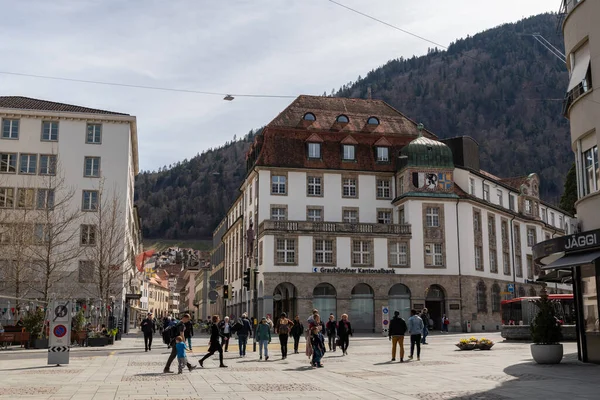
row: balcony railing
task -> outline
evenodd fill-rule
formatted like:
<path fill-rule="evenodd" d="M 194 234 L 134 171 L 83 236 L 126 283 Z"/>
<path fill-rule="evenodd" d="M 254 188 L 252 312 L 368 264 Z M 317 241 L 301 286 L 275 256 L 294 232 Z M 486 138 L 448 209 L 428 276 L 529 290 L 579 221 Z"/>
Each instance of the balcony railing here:
<path fill-rule="evenodd" d="M 281 221 L 265 220 L 259 226 L 259 234 L 272 231 L 279 232 L 302 233 L 302 232 L 311 233 L 326 233 L 339 234 L 350 233 L 372 235 L 411 235 L 411 224 L 388 224 L 366 223 L 319 222 L 301 221 Z"/>

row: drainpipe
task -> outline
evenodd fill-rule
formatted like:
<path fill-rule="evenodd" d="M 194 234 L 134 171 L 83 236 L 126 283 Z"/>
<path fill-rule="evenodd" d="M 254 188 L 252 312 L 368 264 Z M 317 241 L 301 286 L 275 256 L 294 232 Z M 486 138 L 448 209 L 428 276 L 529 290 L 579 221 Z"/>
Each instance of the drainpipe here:
<path fill-rule="evenodd" d="M 460 198 L 456 201 L 456 216 L 457 222 L 456 226 L 458 254 L 458 273 L 459 293 L 460 313 L 460 317 L 461 329 L 462 327 L 464 317 L 463 313 L 462 294 L 462 284 L 461 261 L 461 257 L 460 238 L 459 227 L 460 229 L 458 206 L 459 206 Z"/>

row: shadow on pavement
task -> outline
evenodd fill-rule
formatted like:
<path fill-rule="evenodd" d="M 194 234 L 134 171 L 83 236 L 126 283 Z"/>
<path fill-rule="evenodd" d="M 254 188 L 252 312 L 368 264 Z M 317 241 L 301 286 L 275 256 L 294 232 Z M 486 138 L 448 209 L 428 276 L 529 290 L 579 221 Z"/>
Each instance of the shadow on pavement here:
<path fill-rule="evenodd" d="M 11 371 L 30 370 L 39 370 L 48 369 L 61 368 L 61 366 L 57 365 L 46 365 L 48 366 L 30 367 L 17 368 L 7 369 L 0 369 L 0 371 Z"/>

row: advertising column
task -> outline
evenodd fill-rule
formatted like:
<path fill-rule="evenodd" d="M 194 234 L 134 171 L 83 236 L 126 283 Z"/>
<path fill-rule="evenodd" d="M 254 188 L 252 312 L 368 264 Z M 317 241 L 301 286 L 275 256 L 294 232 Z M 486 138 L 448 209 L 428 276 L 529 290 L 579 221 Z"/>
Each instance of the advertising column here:
<path fill-rule="evenodd" d="M 71 320 L 70 302 L 67 300 L 56 300 L 51 303 L 49 322 L 49 328 L 50 334 L 49 338 L 48 361 L 49 365 L 69 364 Z"/>

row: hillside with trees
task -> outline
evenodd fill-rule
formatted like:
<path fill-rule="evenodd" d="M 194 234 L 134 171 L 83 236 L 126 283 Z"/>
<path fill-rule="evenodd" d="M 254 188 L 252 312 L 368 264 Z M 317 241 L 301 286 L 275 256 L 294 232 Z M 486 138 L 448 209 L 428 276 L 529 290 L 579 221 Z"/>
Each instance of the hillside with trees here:
<path fill-rule="evenodd" d="M 331 93 L 336 96 L 367 98 L 369 87 L 373 98 L 384 100 L 412 119 L 422 123 L 441 138 L 469 134 L 481 144 L 481 168 L 502 177 L 516 176 L 536 172 L 541 176 L 541 195 L 547 201 L 558 204 L 566 175 L 573 161 L 568 134 L 568 122 L 562 115 L 562 102 L 568 78 L 565 65 L 528 34 L 539 33 L 558 48 L 563 48 L 556 14 L 543 14 L 511 24 L 506 24 L 454 42 L 446 51 L 431 49 L 426 56 L 391 60 L 386 64 Z M 146 238 L 185 239 L 208 238 L 236 196 L 245 173 L 245 151 L 257 132 L 251 131 L 247 136 L 217 149 L 211 149 L 189 160 L 152 172 L 140 172 L 136 185 L 137 202 L 143 221 L 143 233 Z"/>

